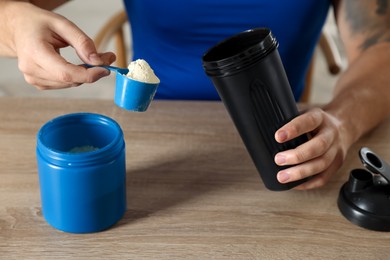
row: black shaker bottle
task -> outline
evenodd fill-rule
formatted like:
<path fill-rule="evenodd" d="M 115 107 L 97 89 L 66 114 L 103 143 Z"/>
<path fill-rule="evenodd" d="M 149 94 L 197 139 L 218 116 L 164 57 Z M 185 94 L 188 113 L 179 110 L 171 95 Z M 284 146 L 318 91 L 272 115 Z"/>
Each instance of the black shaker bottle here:
<path fill-rule="evenodd" d="M 212 81 L 221 99 L 229 113 L 267 189 L 277 191 L 290 189 L 306 181 L 305 179 L 285 184 L 279 183 L 276 177 L 277 172 L 286 167 L 277 166 L 273 158 L 278 152 L 294 148 L 300 144 L 307 141 L 308 136 L 304 135 L 283 144 L 277 143 L 274 136 L 277 129 L 298 115 L 296 104 L 281 60 L 277 48 L 279 44 L 268 28 L 254 28 L 240 33 L 224 40 L 207 51 L 202 58 L 204 70 Z"/>

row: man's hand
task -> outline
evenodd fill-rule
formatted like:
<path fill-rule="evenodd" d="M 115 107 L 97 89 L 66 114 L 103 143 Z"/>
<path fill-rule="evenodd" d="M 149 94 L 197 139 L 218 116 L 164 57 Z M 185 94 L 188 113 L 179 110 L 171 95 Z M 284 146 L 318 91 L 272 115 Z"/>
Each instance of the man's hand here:
<path fill-rule="evenodd" d="M 109 75 L 109 71 L 102 68 L 94 68 L 86 69 L 85 67 L 72 64 L 65 60 L 60 54 L 61 49 L 69 46 L 75 49 L 82 62 L 94 65 L 108 65 L 115 61 L 116 57 L 112 52 L 102 53 L 97 53 L 96 48 L 93 41 L 73 23 L 65 18 L 50 11 L 44 10 L 29 3 L 16 1 L 2 1 L 0 3 L 5 21 L 1 27 L 4 33 L 1 48 L 8 56 L 14 56 L 18 58 L 19 69 L 23 74 L 26 81 L 30 84 L 35 86 L 39 89 L 54 89 L 72 87 L 77 86 L 83 83 L 92 83 L 105 76 Z"/>

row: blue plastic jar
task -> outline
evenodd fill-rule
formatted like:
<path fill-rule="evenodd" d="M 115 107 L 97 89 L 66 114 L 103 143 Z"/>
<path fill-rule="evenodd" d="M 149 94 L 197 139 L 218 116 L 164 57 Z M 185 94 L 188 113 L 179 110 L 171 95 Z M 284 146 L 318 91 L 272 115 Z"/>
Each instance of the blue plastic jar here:
<path fill-rule="evenodd" d="M 112 119 L 103 115 L 87 113 L 76 113 L 58 117 L 46 123 L 38 132 L 36 150 L 43 215 L 47 222 L 54 227 L 66 232 L 79 233 L 97 232 L 108 228 L 120 220 L 126 210 L 126 178 L 125 155 L 125 144 L 122 131 L 119 125 Z"/>

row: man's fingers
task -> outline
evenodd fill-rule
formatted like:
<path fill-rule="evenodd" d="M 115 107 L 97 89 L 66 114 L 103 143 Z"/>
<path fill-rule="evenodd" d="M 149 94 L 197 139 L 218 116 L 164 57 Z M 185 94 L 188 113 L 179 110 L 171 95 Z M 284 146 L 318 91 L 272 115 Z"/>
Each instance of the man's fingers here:
<path fill-rule="evenodd" d="M 314 130 L 320 126 L 323 120 L 322 110 L 315 108 L 308 112 L 295 118 L 283 126 L 278 130 L 277 130 L 275 134 L 275 138 L 277 142 L 281 143 L 285 142 L 302 135 L 310 132 Z"/>
<path fill-rule="evenodd" d="M 74 48 L 77 54 L 83 62 L 88 63 L 94 65 L 103 65 L 103 61 L 100 55 L 98 55 L 95 45 L 92 39 L 89 37 L 80 29 L 72 22 L 65 18 L 63 18 L 58 20 L 58 22 L 51 25 L 53 31 L 57 33 L 61 38 Z"/>
<path fill-rule="evenodd" d="M 54 89 L 60 89 L 65 88 L 76 87 L 84 83 L 90 83 L 94 82 L 107 75 L 110 74 L 110 71 L 100 68 L 92 68 L 88 69 L 85 69 L 87 74 L 91 74 L 90 75 L 91 82 L 86 82 L 68 81 L 70 82 L 56 81 L 50 80 L 46 77 L 44 73 L 42 77 L 37 76 L 37 74 L 33 74 L 33 75 L 26 74 L 24 75 L 26 82 L 32 85 L 41 90 Z"/>
<path fill-rule="evenodd" d="M 81 60 L 85 63 L 93 65 L 111 65 L 116 59 L 114 52 L 97 53 L 96 47 L 92 39 L 88 37 L 85 33 L 69 20 L 65 19 L 66 20 L 56 26 L 61 28 L 53 28 L 62 39 L 73 48 Z M 86 80 L 82 82 L 87 82 Z"/>

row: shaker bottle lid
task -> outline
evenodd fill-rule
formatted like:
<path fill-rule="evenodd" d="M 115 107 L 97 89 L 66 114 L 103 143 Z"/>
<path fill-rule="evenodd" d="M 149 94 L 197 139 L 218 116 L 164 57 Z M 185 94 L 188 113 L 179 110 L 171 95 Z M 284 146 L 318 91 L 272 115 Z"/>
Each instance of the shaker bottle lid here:
<path fill-rule="evenodd" d="M 207 75 L 212 76 L 225 76 L 236 73 L 249 66 L 268 55 L 271 52 L 278 47 L 278 43 L 276 39 L 269 28 L 254 28 L 235 35 L 220 42 L 208 50 L 204 55 L 202 59 L 204 69 Z"/>
<path fill-rule="evenodd" d="M 341 188 L 338 199 L 338 207 L 343 216 L 353 223 L 364 228 L 377 231 L 390 231 L 390 206 L 389 202 L 390 180 L 390 166 L 384 161 L 377 156 L 374 152 L 364 146 L 359 153 L 360 159 L 367 170 L 363 169 L 355 169 L 351 171 L 349 179 Z"/>

